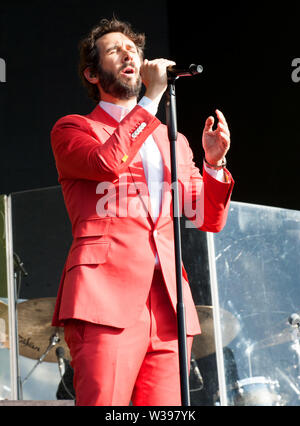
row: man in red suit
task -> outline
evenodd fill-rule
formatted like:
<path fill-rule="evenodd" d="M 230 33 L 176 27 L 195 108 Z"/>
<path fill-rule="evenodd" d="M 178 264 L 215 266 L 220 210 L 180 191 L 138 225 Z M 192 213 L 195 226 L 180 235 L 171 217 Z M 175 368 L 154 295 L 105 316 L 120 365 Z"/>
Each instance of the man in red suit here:
<path fill-rule="evenodd" d="M 89 92 L 98 104 L 88 116 L 70 115 L 59 119 L 51 132 L 51 141 L 65 202 L 72 225 L 73 239 L 60 284 L 53 321 L 53 326 L 64 326 L 65 336 L 71 352 L 77 405 L 128 405 L 131 401 L 133 405 L 181 405 L 179 373 L 176 309 L 176 283 L 171 198 L 170 149 L 166 127 L 154 116 L 167 85 L 166 67 L 175 63 L 165 59 L 143 60 L 144 35 L 134 33 L 130 25 L 113 19 L 101 21 L 81 43 L 80 73 Z M 225 167 L 225 156 L 230 146 L 230 136 L 226 121 L 221 111 L 216 111 L 219 123 L 213 131 L 214 117 L 207 118 L 203 133 L 203 144 L 205 159 L 202 176 L 194 163 L 191 150 L 185 137 L 179 133 L 177 143 L 178 175 L 181 191 L 181 211 L 202 231 L 219 232 L 225 225 L 233 182 L 231 175 Z M 186 273 L 182 266 L 188 353 L 190 358 L 193 336 L 200 333 L 198 318 L 191 294 Z M 136 103 L 143 82 L 146 88 L 145 95 Z"/>

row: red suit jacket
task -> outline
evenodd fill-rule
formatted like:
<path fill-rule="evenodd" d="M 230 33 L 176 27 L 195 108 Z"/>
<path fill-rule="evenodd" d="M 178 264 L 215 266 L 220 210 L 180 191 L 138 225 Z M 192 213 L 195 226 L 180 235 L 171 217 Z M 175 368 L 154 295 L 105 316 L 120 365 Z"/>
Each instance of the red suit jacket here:
<path fill-rule="evenodd" d="M 144 307 L 150 288 L 157 253 L 170 300 L 175 310 L 177 304 L 171 198 L 170 150 L 166 126 L 138 104 L 119 124 L 98 105 L 88 116 L 70 115 L 59 119 L 51 133 L 51 142 L 66 206 L 72 225 L 73 241 L 67 258 L 58 293 L 53 320 L 53 326 L 62 326 L 65 319 L 74 318 L 100 324 L 123 328 L 133 324 Z M 202 177 L 192 159 L 192 152 L 185 137 L 179 133 L 177 144 L 178 168 L 178 179 L 183 189 L 183 193 L 190 206 L 197 207 L 200 214 L 194 216 L 196 226 L 203 231 L 218 232 L 225 225 L 233 181 L 228 171 L 229 183 L 218 182 L 204 171 Z M 151 133 L 160 150 L 164 165 L 164 181 L 161 214 L 155 223 L 152 218 L 148 191 L 139 149 Z M 186 273 L 183 267 L 183 292 L 187 315 L 187 333 L 192 335 L 200 332 L 198 318 L 191 294 Z"/>

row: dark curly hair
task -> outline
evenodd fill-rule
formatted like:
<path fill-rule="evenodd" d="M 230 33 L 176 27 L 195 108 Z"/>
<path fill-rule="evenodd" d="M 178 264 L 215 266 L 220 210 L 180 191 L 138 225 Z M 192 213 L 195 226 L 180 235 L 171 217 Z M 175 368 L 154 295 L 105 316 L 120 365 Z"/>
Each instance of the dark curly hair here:
<path fill-rule="evenodd" d="M 108 33 L 114 32 L 118 32 L 122 33 L 135 43 L 135 44 L 142 59 L 145 46 L 145 34 L 141 33 L 137 33 L 133 31 L 131 24 L 119 20 L 113 17 L 111 20 L 103 19 L 95 26 L 85 38 L 80 41 L 79 46 L 80 59 L 79 62 L 79 75 L 83 85 L 87 88 L 89 97 L 99 103 L 100 97 L 98 87 L 87 80 L 84 75 L 84 70 L 90 67 L 91 73 L 98 74 L 98 67 L 100 60 L 100 53 L 96 43 L 99 38 Z"/>

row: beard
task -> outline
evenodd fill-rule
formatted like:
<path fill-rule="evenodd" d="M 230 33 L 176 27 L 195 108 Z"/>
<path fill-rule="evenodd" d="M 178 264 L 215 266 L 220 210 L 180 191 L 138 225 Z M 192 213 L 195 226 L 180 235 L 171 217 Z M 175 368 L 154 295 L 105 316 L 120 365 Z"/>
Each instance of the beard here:
<path fill-rule="evenodd" d="M 129 82 L 124 79 L 120 78 L 110 71 L 105 71 L 99 63 L 98 69 L 99 82 L 103 90 L 114 97 L 123 100 L 128 100 L 134 97 L 138 97 L 142 87 L 142 80 L 139 74 L 134 84 Z M 134 66 L 131 64 L 125 64 L 120 71 L 124 68 L 129 65 Z"/>

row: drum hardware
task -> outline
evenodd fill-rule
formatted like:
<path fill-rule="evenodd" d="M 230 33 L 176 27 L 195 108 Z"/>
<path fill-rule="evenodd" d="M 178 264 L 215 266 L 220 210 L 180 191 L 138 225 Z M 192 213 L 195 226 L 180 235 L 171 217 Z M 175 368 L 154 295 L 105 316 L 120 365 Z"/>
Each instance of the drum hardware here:
<path fill-rule="evenodd" d="M 46 362 L 57 362 L 55 351 L 47 351 L 49 342 L 49 335 L 51 340 L 52 336 L 58 333 L 60 346 L 64 348 L 66 354 L 66 358 L 70 360 L 70 355 L 68 347 L 64 339 L 63 330 L 59 328 L 55 328 L 51 325 L 56 299 L 57 298 L 42 298 L 38 299 L 33 299 L 23 302 L 17 304 L 19 341 L 19 351 L 20 355 L 36 360 L 40 359 L 42 351 L 45 347 L 47 353 L 43 360 Z"/>
<path fill-rule="evenodd" d="M 11 388 L 9 386 L 3 385 L 2 387 L 1 385 L 0 392 L 0 400 L 9 400 L 11 397 Z"/>
<path fill-rule="evenodd" d="M 21 260 L 19 256 L 14 252 L 13 255 L 14 263 L 14 267 L 15 271 L 19 271 L 26 277 L 28 276 L 28 272 L 26 270 L 24 266 L 24 264 Z"/>
<path fill-rule="evenodd" d="M 247 347 L 245 353 L 247 357 L 248 362 L 249 376 L 252 377 L 253 375 L 252 368 L 251 355 L 252 357 L 253 348 L 255 347 L 256 343 L 253 343 Z"/>
<path fill-rule="evenodd" d="M 297 379 L 300 380 L 300 344 L 298 336 L 297 338 L 296 336 L 292 345 L 291 344 L 291 349 L 296 353 L 297 357 L 297 367 L 296 365 L 297 371 Z"/>
<path fill-rule="evenodd" d="M 61 382 L 64 388 L 64 389 L 70 397 L 71 399 L 75 400 L 75 397 L 70 390 L 69 390 L 67 385 L 66 384 L 64 379 L 65 369 L 64 352 L 65 352 L 63 347 L 59 346 L 58 348 L 57 346 L 56 353 L 59 371 L 61 379 Z"/>
<path fill-rule="evenodd" d="M 279 393 L 279 389 L 280 387 L 278 381 L 263 377 L 262 375 L 258 377 L 252 377 L 240 380 L 238 380 L 232 390 L 232 395 L 231 399 L 232 405 L 243 406 L 279 406 L 283 405 L 282 397 Z"/>
<path fill-rule="evenodd" d="M 197 382 L 197 386 L 195 388 L 191 387 L 190 386 L 190 391 L 193 392 L 199 391 L 203 389 L 204 385 L 203 379 L 199 368 L 197 363 L 194 357 L 193 353 L 191 353 L 191 361 L 190 359 L 191 365 L 191 369 L 193 372 Z"/>
<path fill-rule="evenodd" d="M 64 339 L 63 333 L 63 329 L 52 327 L 51 323 L 55 305 L 56 298 L 42 298 L 38 299 L 33 299 L 23 302 L 17 303 L 19 342 L 19 355 L 39 361 L 46 351 L 48 353 L 43 357 L 43 361 L 48 362 L 57 362 L 56 354 L 51 351 L 47 351 L 50 340 L 57 334 L 59 339 L 60 345 L 65 349 L 65 358 L 70 359 L 70 355 L 68 347 Z M 0 301 L 0 317 L 3 321 L 0 322 L 0 338 L 1 346 L 9 349 L 8 324 L 8 306 L 4 302 Z M 41 351 L 46 348 L 44 353 Z"/>
<path fill-rule="evenodd" d="M 297 313 L 293 313 L 293 315 L 292 313 L 288 319 L 288 322 L 293 326 L 298 327 L 299 330 L 300 328 L 300 317 Z"/>
<path fill-rule="evenodd" d="M 214 353 L 216 349 L 215 346 L 214 330 L 213 315 L 213 306 L 197 305 L 196 308 L 199 320 L 201 327 L 201 334 L 195 336 L 193 344 L 192 351 L 196 359 L 205 357 Z M 222 321 L 222 342 L 223 346 L 226 346 L 236 337 L 240 330 L 240 325 L 238 320 L 230 312 L 220 309 Z"/>
<path fill-rule="evenodd" d="M 300 317 L 297 313 L 293 313 L 288 319 L 289 324 L 292 326 L 292 338 L 293 342 L 291 346 L 291 347 L 296 354 L 297 356 L 297 368 L 298 372 L 297 373 L 297 379 L 300 380 Z"/>
<path fill-rule="evenodd" d="M 21 396 L 23 386 L 35 370 L 42 362 L 57 362 L 57 356 L 51 349 L 59 343 L 64 352 L 66 358 L 70 358 L 69 350 L 59 327 L 53 328 L 51 324 L 56 298 L 42 298 L 24 301 L 17 304 L 18 329 L 19 335 L 19 355 L 32 359 L 37 361 L 33 367 L 23 380 L 19 379 L 20 391 Z M 0 338 L 1 346 L 9 349 L 9 340 L 7 332 L 8 328 L 8 307 L 4 302 L 0 301 Z M 42 351 L 46 346 L 46 350 Z"/>
<path fill-rule="evenodd" d="M 11 367 L 15 370 L 17 377 L 17 388 L 16 392 L 17 399 L 23 399 L 23 395 L 21 377 L 20 372 L 19 357 L 17 356 L 19 352 L 18 329 L 18 325 L 17 304 L 20 297 L 21 288 L 22 282 L 22 276 L 27 277 L 28 274 L 24 267 L 23 263 L 19 256 L 14 251 L 13 255 L 14 267 L 14 287 L 15 293 L 12 299 L 13 304 L 12 311 L 13 320 L 11 341 L 12 349 L 15 353 L 13 367 Z"/>
<path fill-rule="evenodd" d="M 280 386 L 278 381 L 263 377 L 262 375 L 257 377 L 251 377 L 236 381 L 234 385 L 227 387 L 228 401 L 228 406 L 281 406 L 285 405 L 279 391 Z M 220 402 L 219 390 L 214 396 L 214 405 L 219 406 Z"/>
<path fill-rule="evenodd" d="M 264 339 L 253 344 L 254 347 L 255 345 L 255 349 L 262 349 L 279 345 L 285 343 L 293 341 L 293 335 L 292 331 L 290 327 L 284 329 L 278 333 Z"/>
<path fill-rule="evenodd" d="M 233 385 L 228 387 L 227 391 L 228 395 L 228 405 L 233 406 L 281 406 L 285 405 L 279 392 L 280 385 L 278 381 L 263 377 L 262 375 L 257 377 L 251 377 L 236 381 Z M 214 396 L 214 405 L 220 405 L 219 396 L 219 390 Z"/>
<path fill-rule="evenodd" d="M 290 324 L 290 326 L 284 328 L 280 331 L 260 341 L 252 343 L 246 350 L 246 354 L 248 359 L 249 373 L 250 377 L 252 376 L 252 372 L 251 357 L 254 349 L 256 350 L 274 347 L 282 344 L 290 342 L 292 343 L 291 348 L 297 353 L 298 359 L 298 374 L 300 379 L 300 353 L 299 330 L 299 322 L 300 318 L 298 314 L 293 314 L 289 317 L 288 321 Z"/>
<path fill-rule="evenodd" d="M 59 335 L 57 331 L 50 337 L 49 342 L 49 344 L 47 348 L 34 366 L 27 375 L 21 382 L 22 387 L 24 384 L 32 374 L 38 366 L 39 365 L 43 362 L 45 358 L 53 347 L 60 341 Z"/>
<path fill-rule="evenodd" d="M 298 314 L 293 314 L 287 319 L 290 326 L 283 328 L 278 332 L 258 342 L 255 342 L 247 348 L 246 353 L 248 358 L 248 362 L 250 377 L 252 377 L 252 372 L 251 357 L 254 349 L 256 350 L 274 347 L 285 343 L 289 343 L 291 348 L 297 355 L 298 360 L 297 365 L 293 365 L 294 368 L 298 370 L 298 381 L 300 378 L 300 353 L 299 330 L 300 318 Z M 289 401 L 284 401 L 281 395 L 280 399 L 276 398 L 280 386 L 278 381 L 271 381 L 273 380 L 263 378 L 266 387 L 264 397 L 261 396 L 261 400 L 265 399 L 268 403 L 268 405 L 283 405 Z M 286 374 L 277 367 L 275 367 L 276 376 L 285 382 L 297 397 L 300 401 L 300 392 L 297 384 Z M 243 388 L 239 389 L 240 399 L 243 402 Z M 251 402 L 251 393 L 245 403 Z M 267 390 L 269 393 L 269 398 L 266 392 Z M 262 387 L 262 380 L 261 385 Z"/>
<path fill-rule="evenodd" d="M 27 277 L 29 275 L 27 271 L 24 266 L 24 264 L 20 257 L 19 257 L 17 253 L 13 252 L 14 270 L 14 278 L 16 293 L 16 299 L 17 301 L 20 297 L 21 288 L 22 282 L 22 276 Z"/>
<path fill-rule="evenodd" d="M 254 343 L 255 349 L 260 349 L 270 347 L 281 344 L 289 342 L 294 342 L 300 338 L 300 316 L 295 313 L 289 316 L 288 321 L 284 324 L 289 324 L 287 327 L 283 328 L 277 333 L 270 336 L 258 342 Z"/>
<path fill-rule="evenodd" d="M 8 348 L 9 344 L 8 329 L 9 331 L 8 324 L 8 308 L 7 304 L 2 301 L 0 301 L 0 348 Z"/>
<path fill-rule="evenodd" d="M 289 386 L 297 396 L 298 400 L 300 400 L 300 391 L 298 387 L 291 379 L 291 378 L 280 369 L 277 367 L 276 366 L 275 370 L 281 377 Z"/>

